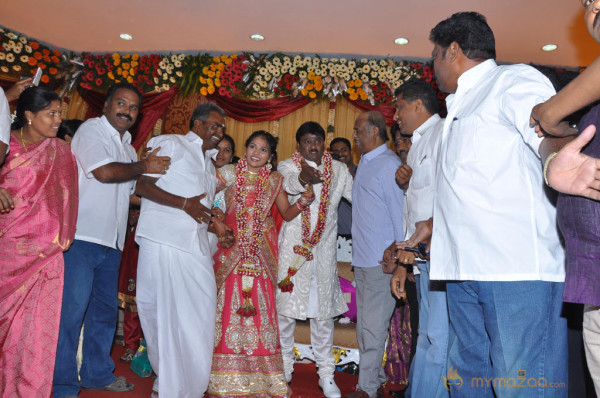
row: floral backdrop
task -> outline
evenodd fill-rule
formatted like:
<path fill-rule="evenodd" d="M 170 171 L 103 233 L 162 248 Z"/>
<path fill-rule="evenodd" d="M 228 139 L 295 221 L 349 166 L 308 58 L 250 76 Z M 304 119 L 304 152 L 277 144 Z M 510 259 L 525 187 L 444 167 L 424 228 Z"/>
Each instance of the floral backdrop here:
<path fill-rule="evenodd" d="M 41 82 L 57 86 L 61 96 L 79 86 L 86 89 L 104 92 L 114 82 L 128 81 L 145 93 L 169 91 L 175 85 L 184 96 L 192 94 L 210 95 L 216 94 L 222 97 L 263 100 L 278 97 L 296 97 L 301 96 L 316 100 L 327 99 L 333 102 L 338 96 L 343 95 L 350 100 L 375 106 L 387 106 L 393 103 L 393 90 L 409 79 L 418 78 L 426 79 L 437 92 L 441 103 L 446 95 L 438 90 L 431 64 L 421 62 L 391 59 L 366 59 L 329 58 L 318 56 L 244 53 L 215 56 L 207 54 L 190 55 L 180 54 L 100 54 L 63 52 L 48 47 L 22 34 L 0 27 L 0 74 L 15 77 L 34 74 L 38 67 L 44 71 Z M 565 69 L 552 69 L 559 73 Z"/>
<path fill-rule="evenodd" d="M 22 34 L 0 27 L 0 74 L 11 76 L 33 75 L 39 66 L 43 71 L 42 82 L 60 86 L 64 94 L 78 86 L 88 89 L 104 91 L 115 82 L 126 81 L 135 85 L 144 93 L 167 91 L 176 84 L 183 95 L 198 93 L 204 95 L 217 94 L 224 97 L 237 97 L 249 99 L 266 99 L 283 96 L 295 97 L 302 96 L 312 99 L 328 99 L 333 102 L 340 95 L 346 95 L 350 100 L 360 101 L 374 105 L 390 105 L 393 101 L 393 90 L 407 80 L 413 78 L 424 78 L 437 88 L 431 66 L 421 62 L 389 59 L 354 59 L 296 55 L 239 53 L 214 56 L 207 54 L 190 55 L 180 54 L 101 54 L 62 52 L 48 47 Z M 440 91 L 439 96 L 442 100 L 444 96 Z"/>

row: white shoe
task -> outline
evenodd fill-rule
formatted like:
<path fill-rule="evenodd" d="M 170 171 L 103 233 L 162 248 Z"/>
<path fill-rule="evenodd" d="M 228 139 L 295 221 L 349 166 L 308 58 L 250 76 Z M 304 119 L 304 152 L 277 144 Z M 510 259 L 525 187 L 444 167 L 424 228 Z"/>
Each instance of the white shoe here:
<path fill-rule="evenodd" d="M 328 377 L 326 378 L 320 378 L 318 383 L 324 394 L 326 398 L 341 398 L 341 392 L 334 380 L 333 377 Z"/>

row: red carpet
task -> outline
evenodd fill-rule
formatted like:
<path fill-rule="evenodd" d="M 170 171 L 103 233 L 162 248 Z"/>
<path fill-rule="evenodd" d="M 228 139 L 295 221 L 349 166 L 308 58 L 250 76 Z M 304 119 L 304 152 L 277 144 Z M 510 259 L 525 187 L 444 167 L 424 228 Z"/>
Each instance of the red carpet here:
<path fill-rule="evenodd" d="M 120 356 L 125 352 L 125 348 L 115 344 L 112 355 L 116 366 L 115 375 L 121 376 L 125 376 L 128 381 L 135 384 L 135 388 L 132 392 L 120 393 L 97 391 L 90 391 L 82 390 L 80 394 L 80 398 L 149 398 L 150 396 L 153 382 L 153 378 L 141 378 L 131 371 L 128 364 L 125 364 L 119 361 Z M 295 364 L 293 379 L 290 386 L 293 391 L 292 398 L 303 398 L 324 397 L 321 391 L 318 387 L 318 378 L 314 364 Z M 357 383 L 358 377 L 347 373 L 335 371 L 335 380 L 343 395 L 353 391 Z M 389 385 L 385 390 L 402 388 L 399 386 L 393 385 Z"/>

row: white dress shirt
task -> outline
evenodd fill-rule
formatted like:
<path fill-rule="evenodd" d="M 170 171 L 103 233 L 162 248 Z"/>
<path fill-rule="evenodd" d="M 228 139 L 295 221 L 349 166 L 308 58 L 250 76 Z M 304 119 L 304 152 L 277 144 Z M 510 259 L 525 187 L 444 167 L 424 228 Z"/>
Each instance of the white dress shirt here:
<path fill-rule="evenodd" d="M 412 174 L 404 203 L 405 237 L 409 238 L 415 233 L 415 223 L 420 221 L 427 220 L 433 216 L 433 212 L 435 193 L 435 181 L 438 153 L 444 122 L 439 115 L 433 115 L 414 131 L 412 137 L 412 145 L 408 153 L 407 164 L 412 170 Z M 418 267 L 413 267 L 414 274 L 420 274 Z"/>
<path fill-rule="evenodd" d="M 95 178 L 92 171 L 100 167 L 113 162 L 128 163 L 137 162 L 137 153 L 131 144 L 131 136 L 129 132 L 125 132 L 122 138 L 117 130 L 112 127 L 105 116 L 89 119 L 80 126 L 71 144 L 71 149 L 77 159 L 79 187 L 79 209 L 75 239 L 86 241 L 122 250 L 124 241 L 128 217 L 129 199 L 134 190 L 135 180 L 118 183 L 102 183 Z"/>
<path fill-rule="evenodd" d="M 160 147 L 159 155 L 171 157 L 171 164 L 165 175 L 148 175 L 157 178 L 156 186 L 172 194 L 187 198 L 207 193 L 201 201 L 203 205 L 210 209 L 213 205 L 217 183 L 216 171 L 211 158 L 217 157 L 218 149 L 207 150 L 204 154 L 202 148 L 203 140 L 192 131 L 185 135 L 165 135 L 153 138 L 149 141 L 148 146 L 155 148 Z M 136 232 L 136 242 L 140 238 L 144 238 L 188 252 L 196 252 L 198 247 L 203 255 L 210 256 L 212 252 L 206 223 L 199 223 L 181 209 L 161 205 L 142 197 L 141 210 Z"/>
<path fill-rule="evenodd" d="M 532 67 L 525 65 L 498 66 L 493 60 L 487 60 L 464 73 L 459 77 L 457 92 L 447 98 L 448 115 L 445 121 L 440 151 L 438 174 L 436 180 L 436 198 L 434 212 L 434 229 L 431 252 L 431 279 L 451 280 L 506 281 L 537 280 L 559 282 L 564 281 L 564 252 L 561 246 L 556 221 L 556 211 L 546 195 L 538 150 L 541 140 L 529 125 L 529 116 L 533 106 L 546 100 L 555 93 L 549 80 Z"/>
<path fill-rule="evenodd" d="M 0 87 L 0 141 L 7 145 L 6 153 L 8 153 L 10 144 L 11 121 L 10 110 L 9 104 L 5 95 L 4 91 Z"/>

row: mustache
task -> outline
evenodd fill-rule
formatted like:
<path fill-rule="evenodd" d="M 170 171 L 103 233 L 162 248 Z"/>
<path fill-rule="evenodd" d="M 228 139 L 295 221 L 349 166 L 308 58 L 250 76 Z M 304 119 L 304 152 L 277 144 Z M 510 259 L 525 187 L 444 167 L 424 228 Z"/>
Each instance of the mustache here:
<path fill-rule="evenodd" d="M 116 116 L 119 117 L 124 118 L 130 121 L 132 121 L 132 117 L 131 116 L 127 114 L 117 113 Z"/>

